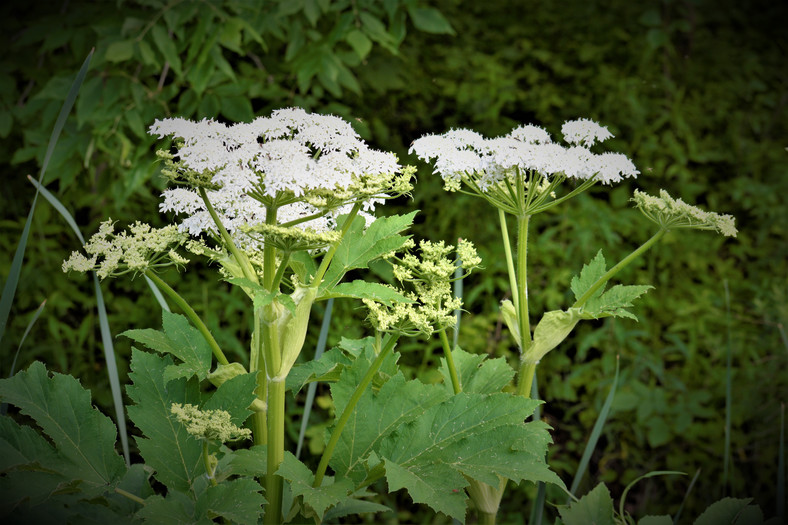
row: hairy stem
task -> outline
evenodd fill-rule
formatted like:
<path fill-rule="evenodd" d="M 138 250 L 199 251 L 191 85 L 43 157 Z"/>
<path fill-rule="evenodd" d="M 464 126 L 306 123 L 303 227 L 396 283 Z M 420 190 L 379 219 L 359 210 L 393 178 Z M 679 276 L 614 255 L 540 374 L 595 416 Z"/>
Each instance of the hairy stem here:
<path fill-rule="evenodd" d="M 499 208 L 499 220 L 501 227 L 502 238 L 505 252 L 508 274 L 512 296 L 513 303 L 515 308 L 515 312 L 519 312 L 519 298 L 517 292 L 517 279 L 512 253 L 505 212 Z"/>
<path fill-rule="evenodd" d="M 186 315 L 201 334 L 209 345 L 218 363 L 225 365 L 230 364 L 207 327 L 190 305 L 173 289 L 153 272 L 149 270 L 144 274 L 155 283 L 159 289 L 172 299 L 176 304 Z"/>
<path fill-rule="evenodd" d="M 446 335 L 445 330 L 441 330 L 439 333 L 440 338 L 443 348 L 449 370 L 452 386 L 455 394 L 459 394 L 461 391 L 461 386 L 458 377 L 454 361 L 450 344 Z"/>
<path fill-rule="evenodd" d="M 285 391 L 285 381 L 282 377 L 279 381 L 268 381 L 268 442 L 267 451 L 266 496 L 268 503 L 265 513 L 265 524 L 277 524 L 282 523 L 282 507 L 283 479 L 276 473 L 284 458 Z"/>
<path fill-rule="evenodd" d="M 372 381 L 375 375 L 382 365 L 386 357 L 392 350 L 399 336 L 391 335 L 385 345 L 371 365 L 354 391 L 336 425 L 329 441 L 324 451 L 317 469 L 313 485 L 318 488 L 321 484 L 330 460 L 344 428 L 351 416 L 358 402 L 366 389 Z"/>

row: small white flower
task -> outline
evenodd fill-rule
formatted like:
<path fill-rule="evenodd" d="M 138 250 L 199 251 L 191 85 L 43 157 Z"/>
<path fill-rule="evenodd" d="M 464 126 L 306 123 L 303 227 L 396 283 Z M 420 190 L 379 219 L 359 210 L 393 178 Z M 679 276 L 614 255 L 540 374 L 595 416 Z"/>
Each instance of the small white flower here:
<path fill-rule="evenodd" d="M 571 144 L 582 144 L 586 147 L 591 147 L 597 142 L 602 142 L 613 136 L 606 128 L 589 119 L 579 119 L 565 122 L 562 127 L 562 132 L 565 141 Z"/>

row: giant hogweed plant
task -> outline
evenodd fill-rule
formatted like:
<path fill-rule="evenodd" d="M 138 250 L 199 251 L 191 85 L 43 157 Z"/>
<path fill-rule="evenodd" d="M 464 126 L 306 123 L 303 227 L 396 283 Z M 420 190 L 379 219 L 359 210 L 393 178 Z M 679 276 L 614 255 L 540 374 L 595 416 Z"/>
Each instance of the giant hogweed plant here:
<path fill-rule="evenodd" d="M 345 120 L 287 108 L 249 123 L 232 125 L 171 119 L 155 122 L 150 133 L 174 137 L 172 147 L 158 152 L 174 187 L 164 192 L 160 210 L 177 214 L 179 222 L 157 230 L 139 222 L 117 233 L 111 220 L 63 265 L 65 271 L 96 271 L 100 278 L 140 274 L 149 277 L 185 314 L 163 313 L 162 330 L 131 330 L 122 334 L 151 351 L 132 349 L 128 415 L 142 434 L 135 439 L 143 462 L 127 466 L 115 450 L 116 428 L 90 405 L 90 395 L 70 376 L 48 373 L 40 362 L 0 384 L 0 397 L 34 420 L 47 437 L 6 417 L 0 420 L 5 511 L 27 516 L 204 523 L 214 520 L 243 523 L 323 520 L 387 508 L 369 500 L 369 487 L 384 478 L 390 491 L 406 488 L 412 499 L 464 522 L 470 498 L 482 523 L 493 523 L 507 482 L 540 481 L 564 485 L 545 463 L 549 427 L 538 421 L 525 422 L 540 402 L 528 398 L 536 364 L 571 332 L 577 321 L 611 316 L 634 317 L 627 309 L 649 286 L 604 286 L 614 274 L 673 228 L 694 227 L 735 234 L 732 218 L 704 212 L 662 193 L 658 198 L 636 192 L 636 205 L 660 227 L 653 238 L 608 271 L 601 251 L 570 284 L 577 301 L 566 311 L 548 312 L 531 332 L 527 302 L 527 236 L 530 217 L 591 187 L 595 182 L 611 183 L 638 173 L 629 159 L 617 153 L 592 154 L 590 147 L 610 133 L 590 121 L 570 121 L 562 130 L 571 147 L 558 146 L 542 129 L 525 125 L 504 138 L 486 139 L 465 129 L 419 139 L 412 147 L 422 158 L 433 158 L 450 191 L 467 191 L 498 206 L 514 301 L 501 304 L 505 320 L 520 346 L 521 361 L 515 372 L 503 359 L 472 355 L 450 345 L 445 331 L 454 325 L 461 302 L 451 294 L 457 259 L 466 275 L 482 263 L 470 243 L 415 242 L 404 234 L 416 214 L 375 218 L 370 213 L 387 199 L 410 192 L 413 169 L 400 166 L 394 155 L 369 149 Z M 162 268 L 183 267 L 196 255 L 214 263 L 223 279 L 243 289 L 255 314 L 248 359 L 230 362 L 194 309 L 160 276 Z M 285 449 L 285 394 L 316 380 L 330 382 L 336 415 L 315 473 Z M 345 340 L 318 360 L 298 365 L 313 303 L 334 297 L 362 300 L 371 336 L 361 340 Z M 442 385 L 406 379 L 397 364 L 396 343 L 402 337 L 440 337 L 446 354 L 441 364 Z M 399 287 L 359 280 L 343 282 L 348 271 L 365 268 L 375 259 L 389 260 Z M 511 248 L 505 214 L 515 215 L 518 231 L 516 253 Z M 565 180 L 576 179 L 579 184 L 559 195 Z M 516 374 L 516 388 L 507 388 Z"/>

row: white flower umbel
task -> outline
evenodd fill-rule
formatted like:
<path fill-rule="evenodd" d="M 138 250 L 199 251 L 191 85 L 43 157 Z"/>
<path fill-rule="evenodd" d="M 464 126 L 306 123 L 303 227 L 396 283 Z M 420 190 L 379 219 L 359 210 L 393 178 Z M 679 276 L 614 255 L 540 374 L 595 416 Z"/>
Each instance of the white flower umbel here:
<path fill-rule="evenodd" d="M 686 228 L 704 230 L 713 230 L 725 236 L 736 237 L 735 219 L 730 215 L 723 215 L 702 210 L 697 207 L 690 205 L 679 199 L 672 198 L 665 190 L 661 190 L 658 197 L 635 190 L 632 200 L 635 202 L 635 206 L 648 218 L 666 230 L 681 228 Z"/>
<path fill-rule="evenodd" d="M 166 164 L 163 173 L 176 182 L 187 185 L 165 190 L 160 210 L 185 216 L 179 225 L 180 230 L 195 236 L 205 233 L 218 238 L 217 224 L 205 201 L 209 201 L 221 223 L 239 245 L 259 250 L 260 244 L 242 233 L 267 222 L 320 233 L 336 228 L 336 217 L 350 211 L 354 204 L 361 204 L 363 217 L 369 222 L 375 206 L 388 198 L 410 191 L 410 171 L 401 168 L 394 154 L 370 149 L 347 122 L 336 116 L 311 114 L 299 108 L 275 110 L 270 117 L 260 117 L 249 123 L 226 125 L 210 120 L 195 122 L 178 118 L 159 120 L 149 129 L 151 134 L 174 137 L 175 152 L 159 151 Z M 272 222 L 267 215 L 272 213 L 276 215 Z"/>
<path fill-rule="evenodd" d="M 568 198 L 548 199 L 566 177 L 584 182 L 581 192 L 595 181 L 611 184 L 628 177 L 636 177 L 640 172 L 625 155 L 617 153 L 594 153 L 588 148 L 613 136 L 607 129 L 588 119 L 566 122 L 562 129 L 568 147 L 553 142 L 547 132 L 538 126 L 528 125 L 517 127 L 504 137 L 489 139 L 469 130 L 452 130 L 442 135 L 427 135 L 413 142 L 410 152 L 427 161 L 434 160 L 435 171 L 442 177 L 447 191 L 464 191 L 481 196 L 497 207 L 511 214 L 537 213 Z"/>

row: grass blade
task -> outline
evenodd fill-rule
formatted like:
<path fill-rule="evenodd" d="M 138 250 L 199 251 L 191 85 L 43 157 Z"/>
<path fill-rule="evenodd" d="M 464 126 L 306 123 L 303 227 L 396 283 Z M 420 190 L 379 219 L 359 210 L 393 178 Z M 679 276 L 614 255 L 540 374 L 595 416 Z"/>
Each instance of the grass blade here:
<path fill-rule="evenodd" d="M 680 506 L 673 518 L 673 524 L 676 525 L 680 517 L 684 507 L 693 488 L 699 476 L 701 470 L 699 467 L 694 475 L 690 483 Z"/>
<path fill-rule="evenodd" d="M 463 286 L 463 281 L 462 277 L 463 271 L 461 264 L 462 261 L 457 256 L 455 274 L 454 276 L 455 280 L 453 286 L 453 292 L 455 297 L 462 299 L 464 291 Z M 453 331 L 453 335 L 452 348 L 457 348 L 460 329 L 460 324 L 462 312 L 462 308 L 457 308 L 455 311 L 455 316 L 456 322 Z"/>
<path fill-rule="evenodd" d="M 616 362 L 616 368 L 612 386 L 594 425 L 590 436 L 583 453 L 576 473 L 573 479 L 570 489 L 570 493 L 574 495 L 587 469 L 592 454 L 600 437 L 614 399 L 619 377 L 619 358 L 617 355 Z"/>
<path fill-rule="evenodd" d="M 619 514 L 621 518 L 626 519 L 625 516 L 624 508 L 626 497 L 631 488 L 641 480 L 661 475 L 685 475 L 687 474 L 679 471 L 652 471 L 637 478 L 628 484 L 625 488 L 621 496 L 619 503 Z"/>
<path fill-rule="evenodd" d="M 780 430 L 780 438 L 778 450 L 778 466 L 777 493 L 776 514 L 780 523 L 786 523 L 786 512 L 785 505 L 786 501 L 785 497 L 786 493 L 785 446 L 785 404 L 781 403 Z"/>
<path fill-rule="evenodd" d="M 317 386 L 317 382 L 313 382 L 309 384 L 304 409 L 297 445 L 296 454 L 296 458 L 300 458 L 300 454 L 302 449 L 306 431 L 313 404 Z M 332 313 L 334 298 L 327 300 L 326 308 L 322 323 L 317 345 L 314 359 L 316 360 L 321 357 L 325 349 Z"/>
<path fill-rule="evenodd" d="M 127 465 L 130 465 L 130 455 L 123 402 L 113 342 L 106 312 L 105 304 L 97 275 L 93 273 L 95 295 L 97 300 L 97 307 L 100 330 L 112 395 L 120 439 L 122 448 Z M 31 183 L 36 187 L 38 192 L 60 213 L 72 229 L 82 244 L 86 242 L 71 214 L 53 194 L 32 178 L 28 177 Z"/>
<path fill-rule="evenodd" d="M 537 486 L 537 496 L 533 504 L 528 522 L 531 525 L 541 525 L 543 518 L 546 493 L 546 487 L 544 482 L 539 482 Z M 537 380 L 536 374 L 535 373 L 532 384 L 531 397 L 533 399 L 539 399 Z M 534 421 L 539 421 L 541 418 L 541 405 L 535 409 L 533 416 Z"/>
<path fill-rule="evenodd" d="M 159 289 L 151 279 L 144 275 L 144 277 L 147 283 L 162 309 L 168 312 L 172 312 L 161 292 Z"/>
<path fill-rule="evenodd" d="M 34 198 L 18 245 L 13 258 L 8 278 L 3 288 L 2 296 L 0 296 L 0 341 L 2 341 L 21 272 L 24 255 L 38 196 L 38 191 Z M 73 106 L 78 92 L 87 73 L 92 55 L 92 49 L 84 62 L 73 83 L 65 100 L 50 137 L 45 156 L 39 176 L 39 183 L 43 180 L 48 164 L 66 120 Z"/>
<path fill-rule="evenodd" d="M 723 280 L 725 294 L 726 314 L 727 340 L 726 360 L 725 405 L 724 447 L 723 460 L 723 496 L 727 496 L 729 487 L 730 465 L 731 417 L 732 393 L 732 359 L 731 334 L 730 300 L 728 284 L 727 280 Z"/>
<path fill-rule="evenodd" d="M 46 298 L 36 310 L 31 320 L 28 324 L 19 344 L 11 365 L 9 377 L 13 376 L 16 370 L 17 359 L 21 350 L 22 346 L 32 327 L 38 319 L 46 304 Z M 5 415 L 7 412 L 8 404 L 3 402 L 0 406 L 0 415 Z"/>

